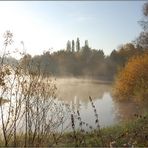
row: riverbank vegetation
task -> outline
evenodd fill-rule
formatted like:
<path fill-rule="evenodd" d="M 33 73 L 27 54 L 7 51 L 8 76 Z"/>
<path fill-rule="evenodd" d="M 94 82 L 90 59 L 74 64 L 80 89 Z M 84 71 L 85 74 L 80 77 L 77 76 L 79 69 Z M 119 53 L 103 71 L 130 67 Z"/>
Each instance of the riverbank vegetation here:
<path fill-rule="evenodd" d="M 135 120 L 133 121 L 112 127 L 100 129 L 100 125 L 97 110 L 93 102 L 92 98 L 88 96 L 90 100 L 94 113 L 96 126 L 98 126 L 94 130 L 90 124 L 83 122 L 79 111 L 74 112 L 69 105 L 60 101 L 56 100 L 56 86 L 49 76 L 61 77 L 59 76 L 75 76 L 73 77 L 85 76 L 95 78 L 102 80 L 112 80 L 116 79 L 115 86 L 115 93 L 118 99 L 117 100 L 123 101 L 127 99 L 137 101 L 147 101 L 148 93 L 148 55 L 147 51 L 148 47 L 148 31 L 148 22 L 147 18 L 148 14 L 148 3 L 146 3 L 144 7 L 144 15 L 146 19 L 140 22 L 144 29 L 140 35 L 135 41 L 135 43 L 128 43 L 122 46 L 117 50 L 113 50 L 109 56 L 105 56 L 103 50 L 92 49 L 86 40 L 84 46 L 80 46 L 79 37 L 76 42 L 72 41 L 72 48 L 69 40 L 66 49 L 51 53 L 48 50 L 41 55 L 32 56 L 24 52 L 22 55 L 23 57 L 18 61 L 7 56 L 11 53 L 7 50 L 8 46 L 12 44 L 12 39 L 13 35 L 10 31 L 6 31 L 4 38 L 4 44 L 3 53 L 0 59 L 0 116 L 1 120 L 0 127 L 1 125 L 0 146 L 22 146 L 26 147 L 31 146 L 99 146 L 104 147 L 123 146 L 127 147 L 134 146 L 148 146 L 148 125 L 147 127 L 148 117 L 147 113 L 144 115 L 139 115 L 135 114 Z M 72 132 L 64 132 L 63 125 L 69 117 L 71 121 L 70 125 L 72 129 Z M 79 131 L 75 127 L 75 120 L 79 121 Z M 86 125 L 90 131 L 85 131 L 82 125 Z M 57 131 L 61 126 L 62 128 L 61 132 Z M 7 100 L 7 103 L 1 104 Z"/>
<path fill-rule="evenodd" d="M 124 67 L 122 67 L 117 76 L 116 79 L 114 91 L 115 91 L 114 93 L 118 101 L 119 100 L 130 100 L 139 102 L 139 101 L 143 102 L 144 101 L 148 101 L 147 99 L 148 97 L 148 39 L 148 3 L 145 3 L 144 7 L 143 5 L 143 13 L 144 17 L 140 22 L 141 27 L 142 25 L 143 30 L 137 39 L 137 43 L 139 43 L 144 50 L 144 53 L 135 55 L 129 59 Z"/>
<path fill-rule="evenodd" d="M 83 133 L 79 131 L 77 131 L 76 136 L 77 141 L 75 142 L 73 135 L 73 133 L 68 133 L 64 134 L 62 138 L 58 141 L 60 142 L 54 145 L 57 146 L 76 146 L 83 147 L 87 146 L 92 147 L 130 147 L 139 147 L 143 146 L 147 147 L 148 145 L 148 124 L 147 126 L 148 120 L 148 115 L 142 115 L 144 116 L 139 115 L 135 115 L 135 120 L 125 123 L 119 124 L 111 127 L 105 128 L 100 129 L 102 130 L 97 130 L 97 129 L 91 132 L 85 132 Z"/>
<path fill-rule="evenodd" d="M 87 44 L 81 47 L 79 51 L 63 50 L 62 50 L 52 53 L 49 51 L 44 52 L 42 55 L 37 55 L 33 57 L 32 56 L 28 54 L 23 57 L 20 61 L 22 65 L 23 68 L 25 63 L 27 62 L 27 69 L 28 69 L 30 73 L 34 73 L 37 74 L 37 70 L 39 66 L 40 68 L 40 72 L 45 74 L 48 75 L 58 77 L 77 77 L 90 78 L 108 81 L 113 81 L 116 74 L 119 70 L 119 69 L 123 67 L 130 57 L 137 55 L 142 54 L 145 50 L 137 46 L 132 43 L 127 43 L 127 44 L 120 46 L 118 50 L 113 50 L 110 55 L 106 56 L 103 51 L 104 50 L 93 49 Z"/>
<path fill-rule="evenodd" d="M 147 52 L 139 56 L 136 56 L 130 59 L 124 68 L 119 73 L 116 81 L 114 91 L 115 89 L 115 95 L 117 99 L 121 101 L 122 100 L 130 100 L 130 99 L 134 101 L 147 101 L 148 93 L 148 54 Z"/>
<path fill-rule="evenodd" d="M 50 132 L 50 134 L 46 135 L 46 136 L 41 133 L 36 137 L 35 137 L 33 142 L 31 139 L 35 135 L 29 135 L 30 137 L 29 141 L 27 141 L 27 145 L 26 146 L 31 146 L 39 147 L 37 146 L 52 147 L 147 147 L 148 145 L 148 124 L 147 126 L 148 120 L 148 114 L 140 115 L 136 114 L 134 115 L 135 119 L 134 120 L 123 123 L 109 127 L 100 129 L 93 129 L 89 132 L 88 132 L 84 130 L 79 130 L 71 132 L 59 133 Z M 24 144 L 25 135 L 23 134 L 17 133 L 16 138 L 15 145 L 14 144 L 14 140 L 10 138 L 8 145 L 6 146 L 14 146 L 20 147 L 25 146 Z M 0 146 L 4 146 L 5 144 L 3 137 L 0 137 Z"/>

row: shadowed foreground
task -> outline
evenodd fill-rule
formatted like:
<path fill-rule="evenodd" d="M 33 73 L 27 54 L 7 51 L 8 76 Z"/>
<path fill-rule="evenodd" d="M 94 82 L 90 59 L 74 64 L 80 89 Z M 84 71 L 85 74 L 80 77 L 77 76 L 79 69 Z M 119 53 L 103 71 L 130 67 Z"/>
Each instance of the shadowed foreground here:
<path fill-rule="evenodd" d="M 147 147 L 148 145 L 148 124 L 147 126 L 148 120 L 148 113 L 144 116 L 139 115 L 135 114 L 135 120 L 127 123 L 124 123 L 107 128 L 100 129 L 96 130 L 92 130 L 91 132 L 79 131 L 70 132 L 61 134 L 57 134 L 55 133 L 51 134 L 49 138 L 45 137 L 46 141 L 40 141 L 40 145 L 38 142 L 39 139 L 36 139 L 36 143 L 33 143 L 36 145 L 29 145 L 32 146 L 58 146 L 62 147 L 69 146 L 76 146 L 80 147 L 91 146 L 112 147 L 116 146 L 125 147 L 132 147 L 130 146 L 138 147 L 143 146 Z M 21 135 L 20 137 L 18 133 L 16 142 L 16 146 L 24 146 L 23 138 L 24 140 L 25 135 Z M 2 139 L 0 139 L 0 146 L 4 146 L 4 143 Z M 9 146 L 13 146 L 13 141 L 9 142 Z"/>
<path fill-rule="evenodd" d="M 93 131 L 89 133 L 84 133 L 80 132 L 80 131 L 76 133 L 76 138 L 73 137 L 74 134 L 73 133 L 69 133 L 65 134 L 64 135 L 59 141 L 57 145 L 54 146 L 58 146 L 99 146 L 103 147 L 104 146 L 109 147 L 116 146 L 120 147 L 129 146 L 127 147 L 133 146 L 137 147 L 144 146 L 148 147 L 148 124 L 147 126 L 148 120 L 148 115 L 144 116 L 141 116 L 135 115 L 135 120 L 131 122 L 122 124 L 107 128 L 101 129 L 100 131 L 96 130 Z"/>

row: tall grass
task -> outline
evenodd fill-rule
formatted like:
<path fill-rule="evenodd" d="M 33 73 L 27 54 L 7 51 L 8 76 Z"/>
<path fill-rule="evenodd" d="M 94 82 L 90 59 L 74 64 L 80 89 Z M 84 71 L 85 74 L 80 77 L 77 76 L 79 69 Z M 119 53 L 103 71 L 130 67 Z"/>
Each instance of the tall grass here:
<path fill-rule="evenodd" d="M 67 111 L 69 110 L 66 105 L 56 100 L 56 87 L 55 82 L 48 77 L 43 74 L 45 73 L 40 73 L 40 66 L 36 69 L 35 73 L 30 73 L 26 67 L 31 65 L 27 65 L 27 60 L 24 60 L 25 69 L 23 66 L 22 68 L 22 63 L 18 63 L 17 67 L 12 67 L 4 62 L 4 60 L 10 52 L 7 52 L 7 47 L 11 45 L 13 34 L 9 30 L 5 34 L 5 38 L 3 54 L 1 58 L 0 69 L 0 102 L 4 102 L 6 99 L 8 102 L 0 106 L 0 114 L 1 122 L 0 126 L 2 127 L 2 141 L 4 142 L 2 146 L 18 146 L 20 142 L 22 146 L 43 146 L 48 143 L 49 144 L 53 143 L 53 142 L 57 143 L 57 139 L 54 134 L 57 130 L 62 125 L 65 120 Z M 26 51 L 22 56 L 26 57 Z M 54 138 L 48 138 L 52 136 Z M 18 139 L 22 139 L 19 142 Z M 52 139 L 52 141 L 49 140 Z"/>
<path fill-rule="evenodd" d="M 136 145 L 135 139 L 130 139 L 138 136 L 142 136 L 143 140 L 148 138 L 148 128 L 145 123 L 148 121 L 147 117 L 140 117 L 140 122 L 134 122 L 134 124 L 126 125 L 125 128 L 121 127 L 116 127 L 113 129 L 101 129 L 99 121 L 98 113 L 92 98 L 89 95 L 89 100 L 91 104 L 92 108 L 94 112 L 95 122 L 97 128 L 95 129 L 89 124 L 82 120 L 80 110 L 74 111 L 65 104 L 61 102 L 56 100 L 56 86 L 54 82 L 48 77 L 44 73 L 40 73 L 40 63 L 38 63 L 38 68 L 35 72 L 31 73 L 24 67 L 29 66 L 26 59 L 23 66 L 19 63 L 16 67 L 12 67 L 4 63 L 4 59 L 8 54 L 7 49 L 8 45 L 11 45 L 13 36 L 8 30 L 5 35 L 4 49 L 0 66 L 0 103 L 1 101 L 0 110 L 0 126 L 2 130 L 0 132 L 0 146 L 38 147 L 47 146 L 77 146 L 108 146 L 112 147 L 115 146 L 131 146 Z M 59 132 L 59 127 L 63 126 L 68 117 L 70 117 L 71 121 L 72 132 L 64 133 L 64 130 Z M 76 127 L 77 122 L 79 123 L 79 131 Z M 84 127 L 85 125 L 90 131 L 85 130 Z M 3 104 L 1 103 L 7 100 L 7 103 Z M 139 134 L 139 132 L 143 132 L 144 134 Z"/>

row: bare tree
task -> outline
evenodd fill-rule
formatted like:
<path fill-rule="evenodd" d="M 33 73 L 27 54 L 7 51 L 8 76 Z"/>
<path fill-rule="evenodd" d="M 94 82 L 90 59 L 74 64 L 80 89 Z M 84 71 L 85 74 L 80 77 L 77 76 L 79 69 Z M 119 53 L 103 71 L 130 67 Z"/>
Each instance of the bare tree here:
<path fill-rule="evenodd" d="M 22 64 L 18 64 L 17 67 L 12 67 L 3 63 L 3 61 L 5 60 L 1 60 L 0 75 L 0 103 L 1 101 L 0 112 L 2 129 L 4 144 L 4 146 L 47 146 L 47 142 L 49 144 L 57 143 L 56 137 L 54 140 L 49 140 L 53 135 L 53 133 L 57 132 L 58 128 L 63 125 L 66 119 L 65 113 L 66 115 L 68 112 L 66 105 L 61 102 L 57 101 L 56 96 L 56 87 L 55 83 L 49 76 L 45 77 L 45 75 L 40 73 L 40 65 L 38 65 L 38 69 L 36 71 L 37 74 L 30 73 L 26 67 L 24 72 Z M 4 46 L 5 44 L 4 53 L 1 58 L 4 59 L 6 56 L 7 46 L 11 44 L 12 38 L 12 34 L 8 31 L 5 38 Z M 24 65 L 27 65 L 28 60 L 24 60 Z M 7 103 L 3 104 L 2 103 L 4 99 L 7 100 Z M 20 137 L 20 139 L 17 138 Z"/>

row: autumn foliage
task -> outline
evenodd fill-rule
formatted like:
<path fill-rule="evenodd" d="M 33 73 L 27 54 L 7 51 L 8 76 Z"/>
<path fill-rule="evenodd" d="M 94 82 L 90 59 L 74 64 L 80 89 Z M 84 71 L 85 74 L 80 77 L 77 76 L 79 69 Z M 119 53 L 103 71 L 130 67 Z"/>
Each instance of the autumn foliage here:
<path fill-rule="evenodd" d="M 115 84 L 114 94 L 118 101 L 119 100 L 127 100 L 140 101 L 148 99 L 148 53 L 144 53 L 144 54 L 137 56 L 135 56 L 130 59 L 129 60 L 125 67 L 120 71 L 117 77 Z"/>

